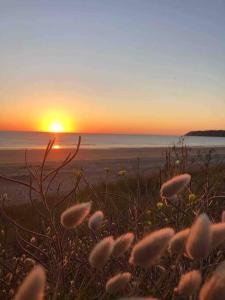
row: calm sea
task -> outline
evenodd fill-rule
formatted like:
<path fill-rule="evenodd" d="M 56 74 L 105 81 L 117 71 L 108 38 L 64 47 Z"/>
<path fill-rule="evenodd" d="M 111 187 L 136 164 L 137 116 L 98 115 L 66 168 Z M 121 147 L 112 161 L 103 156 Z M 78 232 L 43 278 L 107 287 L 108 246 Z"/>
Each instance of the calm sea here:
<path fill-rule="evenodd" d="M 177 136 L 149 135 L 137 135 L 115 134 L 80 134 L 82 137 L 82 142 L 81 144 L 83 148 L 109 148 L 152 147 L 165 147 L 172 146 L 179 143 L 181 137 Z M 75 146 L 78 138 L 78 133 L 59 133 L 55 134 L 51 133 L 35 132 L 24 132 L 4 131 L 0 131 L 0 149 L 40 149 L 44 148 L 50 139 L 55 138 L 55 148 L 70 148 Z M 184 137 L 185 144 L 192 146 L 210 146 L 214 147 L 225 146 L 225 138 L 209 137 Z"/>

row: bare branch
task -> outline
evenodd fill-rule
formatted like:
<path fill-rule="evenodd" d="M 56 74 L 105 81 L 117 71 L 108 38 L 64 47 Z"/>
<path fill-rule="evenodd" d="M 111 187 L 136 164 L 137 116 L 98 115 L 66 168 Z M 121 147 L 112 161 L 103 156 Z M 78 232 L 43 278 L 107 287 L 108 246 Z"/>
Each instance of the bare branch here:
<path fill-rule="evenodd" d="M 81 136 L 79 136 L 77 146 L 75 151 L 73 155 L 71 155 L 69 154 L 62 164 L 54 170 L 50 172 L 47 174 L 46 175 L 43 179 L 44 182 L 49 176 L 50 176 L 56 173 L 61 169 L 63 168 L 71 162 L 77 155 L 79 151 L 81 142 Z"/>

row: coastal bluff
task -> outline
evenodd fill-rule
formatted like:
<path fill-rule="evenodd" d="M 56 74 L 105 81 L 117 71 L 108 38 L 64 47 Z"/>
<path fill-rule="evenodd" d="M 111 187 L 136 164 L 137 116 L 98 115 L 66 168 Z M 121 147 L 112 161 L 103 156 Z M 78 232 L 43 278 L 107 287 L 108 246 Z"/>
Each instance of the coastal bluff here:
<path fill-rule="evenodd" d="M 208 130 L 204 131 L 191 131 L 185 134 L 185 136 L 196 136 L 213 137 L 225 137 L 225 130 Z"/>

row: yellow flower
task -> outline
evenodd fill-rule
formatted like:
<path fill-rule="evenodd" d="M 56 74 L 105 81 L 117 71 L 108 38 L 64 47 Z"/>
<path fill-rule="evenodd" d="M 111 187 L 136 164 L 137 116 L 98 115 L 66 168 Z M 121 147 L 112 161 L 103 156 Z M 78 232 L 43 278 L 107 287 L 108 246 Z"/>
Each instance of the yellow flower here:
<path fill-rule="evenodd" d="M 147 225 L 151 226 L 152 224 L 153 223 L 149 220 L 147 220 L 146 223 Z"/>
<path fill-rule="evenodd" d="M 51 229 L 48 225 L 46 232 L 47 235 L 50 235 L 51 231 Z"/>
<path fill-rule="evenodd" d="M 158 202 L 157 205 L 157 207 L 160 211 L 164 206 L 164 204 L 162 202 Z"/>
<path fill-rule="evenodd" d="M 178 165 L 180 164 L 180 160 L 176 160 L 175 164 Z"/>
<path fill-rule="evenodd" d="M 146 211 L 146 214 L 150 216 L 152 215 L 152 211 L 150 209 Z"/>
<path fill-rule="evenodd" d="M 120 170 L 118 173 L 119 176 L 125 176 L 127 172 L 126 170 Z"/>
<path fill-rule="evenodd" d="M 195 194 L 191 193 L 189 196 L 189 202 L 192 203 L 196 203 L 197 201 L 197 196 Z"/>
<path fill-rule="evenodd" d="M 76 178 L 81 178 L 83 174 L 83 170 L 81 169 L 75 170 L 75 174 L 74 172 Z"/>

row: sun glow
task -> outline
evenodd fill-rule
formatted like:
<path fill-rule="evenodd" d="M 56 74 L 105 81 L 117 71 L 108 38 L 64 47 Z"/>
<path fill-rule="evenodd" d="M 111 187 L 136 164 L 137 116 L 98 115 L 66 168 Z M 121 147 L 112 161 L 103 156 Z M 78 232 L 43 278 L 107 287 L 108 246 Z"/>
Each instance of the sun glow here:
<path fill-rule="evenodd" d="M 64 132 L 64 126 L 60 123 L 56 122 L 58 123 L 55 122 L 55 123 L 50 124 L 49 129 L 50 132 L 57 132 L 55 133 L 60 132 Z"/>
<path fill-rule="evenodd" d="M 47 112 L 46 113 L 42 120 L 40 128 L 43 132 L 44 131 L 55 133 L 70 132 L 74 132 L 75 128 L 74 127 L 74 123 L 68 113 L 62 112 L 51 111 Z"/>

